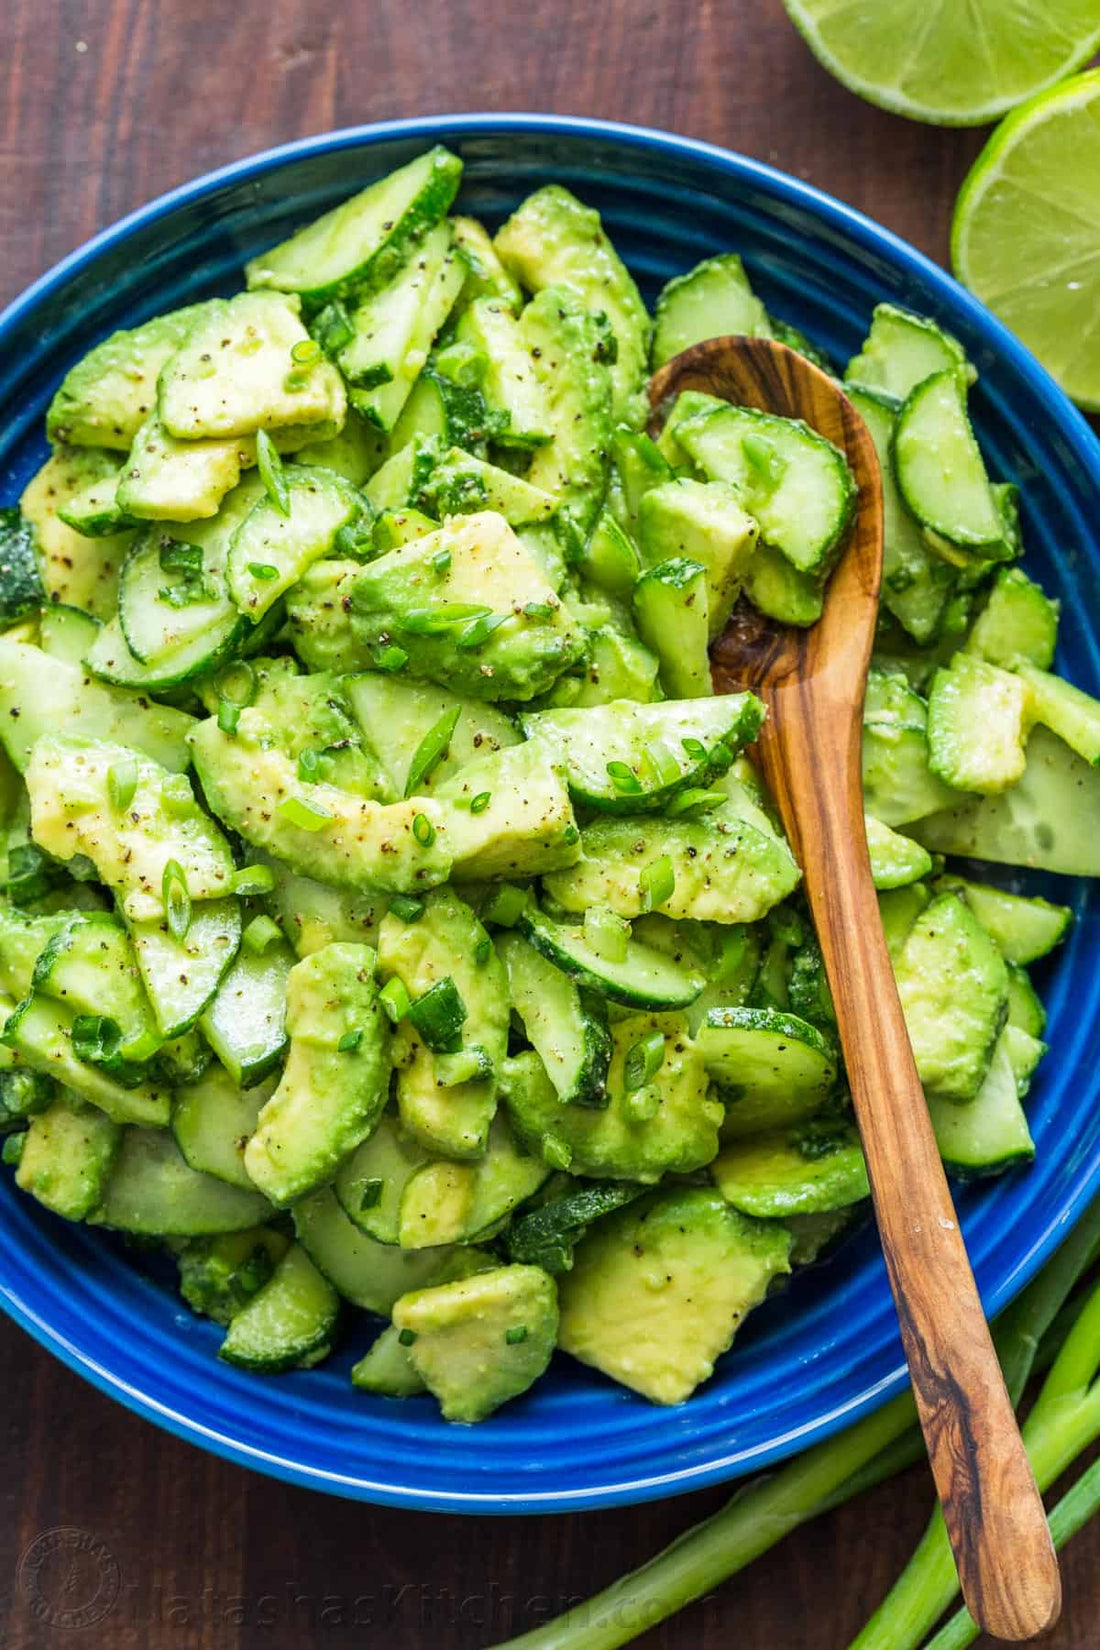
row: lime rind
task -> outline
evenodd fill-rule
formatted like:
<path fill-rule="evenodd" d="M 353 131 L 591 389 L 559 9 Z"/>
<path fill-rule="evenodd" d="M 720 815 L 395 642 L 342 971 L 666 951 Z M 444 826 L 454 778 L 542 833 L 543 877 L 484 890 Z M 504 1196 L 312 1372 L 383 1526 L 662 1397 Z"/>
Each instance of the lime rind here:
<path fill-rule="evenodd" d="M 1095 0 L 928 0 L 919 8 L 910 0 L 783 0 L 789 16 L 820 63 L 848 89 L 878 107 L 910 119 L 943 126 L 972 126 L 996 120 L 1023 100 L 1054 85 L 1083 66 L 1100 46 L 1100 29 Z"/>
<path fill-rule="evenodd" d="M 1100 70 L 1095 68 L 1032 97 L 1000 125 L 976 159 L 959 192 L 952 225 L 951 260 L 957 277 L 1020 338 L 1074 401 L 1087 411 L 1100 411 L 1100 195 L 1095 180 L 1100 177 Z"/>

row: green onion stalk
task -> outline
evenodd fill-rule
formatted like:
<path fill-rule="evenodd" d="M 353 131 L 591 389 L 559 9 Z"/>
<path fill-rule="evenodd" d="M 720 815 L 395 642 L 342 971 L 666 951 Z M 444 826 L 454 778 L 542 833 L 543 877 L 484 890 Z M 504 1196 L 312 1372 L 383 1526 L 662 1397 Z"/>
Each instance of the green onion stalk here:
<path fill-rule="evenodd" d="M 822 1442 L 773 1473 L 744 1485 L 716 1514 L 690 1529 L 649 1562 L 559 1618 L 513 1640 L 498 1650 L 615 1650 L 727 1580 L 803 1524 L 902 1470 L 923 1454 L 912 1396 L 906 1392 L 840 1435 Z M 1035 1363 L 1044 1360 L 1044 1340 L 1049 1332 L 1065 1339 L 1051 1368 L 1047 1386 L 1057 1378 L 1057 1390 L 1079 1376 L 1088 1359 L 1082 1350 L 1083 1316 L 1067 1335 L 1058 1315 L 1100 1246 L 1100 1199 L 1081 1220 L 1059 1251 L 994 1326 L 994 1339 L 1010 1391 L 1017 1400 Z M 1067 1427 L 1053 1458 L 1069 1460 L 1080 1450 L 1087 1423 Z M 952 1589 L 931 1620 L 950 1604 L 957 1581 Z M 1096 1361 L 1100 1361 L 1100 1332 L 1096 1332 Z M 901 1650 L 901 1640 L 890 1642 L 890 1650 Z"/>

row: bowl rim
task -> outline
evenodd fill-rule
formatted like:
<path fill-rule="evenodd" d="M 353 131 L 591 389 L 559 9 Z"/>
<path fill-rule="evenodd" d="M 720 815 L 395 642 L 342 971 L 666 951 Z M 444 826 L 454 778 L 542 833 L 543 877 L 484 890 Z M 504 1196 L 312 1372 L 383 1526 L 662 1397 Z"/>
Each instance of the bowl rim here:
<path fill-rule="evenodd" d="M 655 128 L 577 116 L 505 111 L 432 114 L 340 128 L 270 147 L 205 173 L 153 198 L 91 237 L 37 278 L 0 312 L 0 348 L 8 332 L 104 252 L 182 206 L 194 204 L 228 185 L 250 181 L 309 156 L 404 139 L 438 142 L 471 137 L 531 133 L 606 140 L 625 148 L 693 158 L 725 178 L 751 184 L 773 200 L 796 204 L 826 226 L 920 278 L 951 311 L 962 312 L 985 346 L 1020 376 L 1037 407 L 1055 422 L 1083 471 L 1100 489 L 1100 440 L 1058 384 L 1007 327 L 937 263 L 890 230 L 835 197 L 768 164 L 717 145 Z M 507 1495 L 403 1488 L 312 1467 L 226 1435 L 140 1391 L 76 1346 L 0 1278 L 0 1303 L 7 1315 L 68 1367 L 122 1405 L 178 1436 L 231 1461 L 308 1488 L 409 1509 L 477 1514 L 548 1513 L 628 1504 L 702 1488 L 763 1467 L 810 1447 L 874 1411 L 909 1384 L 904 1362 L 841 1405 L 763 1446 L 725 1453 L 718 1459 L 599 1489 L 536 1490 Z M 1011 1273 L 982 1297 L 990 1318 L 1010 1303 L 1063 1239 L 1100 1188 L 1100 1160 L 1080 1180 L 1071 1199 L 1039 1230 Z"/>

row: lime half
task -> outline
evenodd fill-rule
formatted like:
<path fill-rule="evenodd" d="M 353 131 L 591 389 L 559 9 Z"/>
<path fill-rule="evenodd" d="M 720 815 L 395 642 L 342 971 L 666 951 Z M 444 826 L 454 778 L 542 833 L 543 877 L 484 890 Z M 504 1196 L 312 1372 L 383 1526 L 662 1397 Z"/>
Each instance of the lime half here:
<path fill-rule="evenodd" d="M 976 160 L 960 191 L 953 222 L 951 250 L 955 274 L 1020 338 L 1075 401 L 1088 410 L 1100 410 L 1100 70 L 1092 70 L 1033 98 L 1000 126 Z"/>
<path fill-rule="evenodd" d="M 783 0 L 789 15 L 825 68 L 853 92 L 884 109 L 918 120 L 940 125 L 976 125 L 992 121 L 1022 101 L 1082 67 L 1100 44 L 1100 19 L 1095 0 L 909 0 Z"/>

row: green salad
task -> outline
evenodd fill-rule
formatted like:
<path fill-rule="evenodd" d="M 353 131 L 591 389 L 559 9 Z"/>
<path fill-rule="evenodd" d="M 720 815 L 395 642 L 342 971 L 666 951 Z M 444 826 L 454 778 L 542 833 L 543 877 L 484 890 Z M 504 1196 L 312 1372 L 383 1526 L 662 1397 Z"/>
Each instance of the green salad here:
<path fill-rule="evenodd" d="M 765 310 L 734 253 L 711 259 L 665 286 L 652 317 L 592 210 L 553 184 L 530 195 L 496 233 L 451 211 L 462 165 L 437 147 L 249 263 L 244 291 L 149 319 L 98 344 L 65 375 L 46 416 L 51 456 L 0 521 L 0 721 L 4 876 L 0 920 L 0 1129 L 16 1184 L 56 1214 L 164 1246 L 176 1259 L 184 1300 L 225 1328 L 220 1356 L 257 1373 L 312 1366 L 357 1335 L 356 1387 L 395 1398 L 430 1392 L 449 1420 L 476 1422 L 533 1385 L 558 1347 L 657 1403 L 680 1403 L 709 1375 L 753 1306 L 832 1246 L 866 1208 L 868 1180 L 847 1096 L 830 995 L 795 861 L 747 751 L 764 715 L 753 695 L 712 696 L 707 650 L 740 600 L 790 624 L 813 624 L 853 513 L 854 484 L 841 453 L 804 425 L 684 393 L 656 442 L 644 434 L 647 373 L 700 338 L 749 331 L 821 359 L 811 342 Z M 1059 608 L 1022 570 L 1016 488 L 989 478 L 966 413 L 974 372 L 959 344 L 930 321 L 883 304 L 843 377 L 882 458 L 887 515 L 881 626 L 865 711 L 864 774 L 870 859 L 908 1026 L 945 1163 L 963 1176 L 1016 1170 L 1035 1153 L 1023 1101 L 1044 1048 L 1044 1010 L 1026 971 L 1066 935 L 1069 909 L 978 880 L 950 855 L 1079 875 L 1100 875 L 1100 704 L 1052 673 Z"/>

